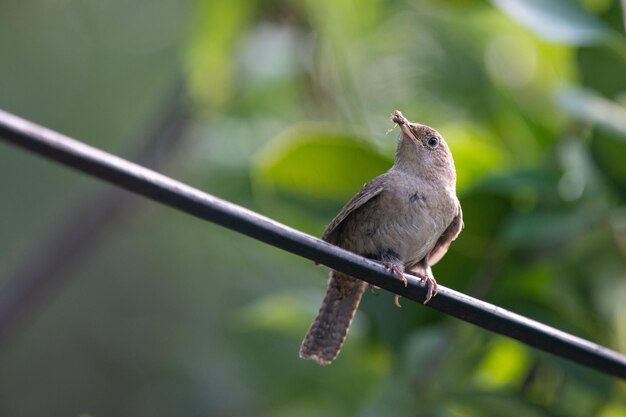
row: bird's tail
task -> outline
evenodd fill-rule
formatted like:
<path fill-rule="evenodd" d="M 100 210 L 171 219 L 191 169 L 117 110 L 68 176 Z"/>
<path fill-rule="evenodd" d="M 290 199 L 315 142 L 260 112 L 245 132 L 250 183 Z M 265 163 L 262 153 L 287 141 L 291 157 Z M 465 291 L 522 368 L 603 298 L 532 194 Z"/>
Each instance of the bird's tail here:
<path fill-rule="evenodd" d="M 336 271 L 331 271 L 327 291 L 317 316 L 311 326 L 302 343 L 299 354 L 301 358 L 313 360 L 322 365 L 330 364 L 337 356 L 342 346 L 367 284 L 361 281 Z"/>

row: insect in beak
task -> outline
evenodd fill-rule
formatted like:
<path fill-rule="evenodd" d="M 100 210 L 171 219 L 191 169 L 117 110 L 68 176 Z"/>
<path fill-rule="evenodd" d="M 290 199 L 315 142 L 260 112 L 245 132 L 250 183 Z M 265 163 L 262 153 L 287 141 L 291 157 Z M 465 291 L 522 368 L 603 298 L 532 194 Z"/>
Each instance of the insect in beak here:
<path fill-rule="evenodd" d="M 406 137 L 411 139 L 416 142 L 420 142 L 419 141 L 412 129 L 411 124 L 402 114 L 400 111 L 397 110 L 392 113 L 392 121 L 398 125 L 403 133 Z"/>

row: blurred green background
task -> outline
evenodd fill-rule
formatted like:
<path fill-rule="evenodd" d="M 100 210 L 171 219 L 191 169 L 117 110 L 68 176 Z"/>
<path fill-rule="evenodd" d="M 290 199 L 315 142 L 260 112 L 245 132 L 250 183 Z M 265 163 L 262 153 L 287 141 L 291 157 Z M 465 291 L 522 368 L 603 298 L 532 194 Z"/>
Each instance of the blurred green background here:
<path fill-rule="evenodd" d="M 387 134 L 390 112 L 399 108 L 410 119 L 434 126 L 445 135 L 456 159 L 459 195 L 465 214 L 466 229 L 434 272 L 440 283 L 626 353 L 626 39 L 620 0 L 428 0 L 216 0 L 0 0 L 0 107 L 118 155 L 132 157 L 147 146 L 157 157 L 159 171 L 317 236 L 343 204 L 366 181 L 391 166 L 397 131 Z M 47 291 L 27 304 L 28 312 L 0 342 L 0 416 L 340 416 L 626 416 L 626 384 L 406 301 L 396 310 L 389 294 L 366 295 L 342 354 L 332 366 L 322 367 L 297 358 L 299 346 L 325 291 L 327 271 L 305 260 L 137 197 L 121 203 L 119 215 L 98 219 L 78 251 L 63 249 L 85 226 L 77 211 L 124 197 L 110 186 L 0 142 L 0 284 L 7 285 L 50 253 L 58 269 L 33 274 Z M 177 123 L 184 134 L 165 135 L 165 145 L 154 151 L 150 132 L 157 126 Z"/>

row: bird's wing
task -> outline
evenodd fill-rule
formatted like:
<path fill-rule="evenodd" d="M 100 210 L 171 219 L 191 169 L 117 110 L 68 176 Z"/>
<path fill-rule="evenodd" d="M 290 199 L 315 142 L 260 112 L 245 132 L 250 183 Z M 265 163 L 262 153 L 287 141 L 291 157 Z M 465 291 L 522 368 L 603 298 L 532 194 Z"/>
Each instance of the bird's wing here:
<path fill-rule="evenodd" d="M 377 196 L 383 191 L 385 182 L 385 176 L 381 175 L 364 185 L 362 189 L 349 201 L 327 227 L 321 239 L 334 244 L 339 231 L 344 220 L 352 213 L 367 202 Z"/>
<path fill-rule="evenodd" d="M 456 239 L 463 227 L 463 219 L 461 206 L 457 203 L 457 213 L 449 225 L 444 231 L 429 254 L 428 259 L 428 264 L 431 266 L 435 265 L 446 253 L 452 241 Z"/>

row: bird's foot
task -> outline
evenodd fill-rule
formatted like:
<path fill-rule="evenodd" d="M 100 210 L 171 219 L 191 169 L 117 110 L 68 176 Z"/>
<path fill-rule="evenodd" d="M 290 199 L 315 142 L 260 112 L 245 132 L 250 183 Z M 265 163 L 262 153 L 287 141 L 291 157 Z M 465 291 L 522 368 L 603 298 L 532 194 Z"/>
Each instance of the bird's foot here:
<path fill-rule="evenodd" d="M 438 286 L 436 280 L 432 276 L 420 273 L 415 275 L 425 284 L 427 288 L 427 292 L 426 297 L 423 304 L 427 304 L 433 296 L 437 295 L 438 291 Z"/>
<path fill-rule="evenodd" d="M 384 262 L 383 264 L 386 268 L 392 272 L 402 281 L 403 281 L 405 287 L 409 286 L 408 285 L 408 281 L 404 275 L 404 268 L 402 264 L 395 263 L 389 262 Z"/>
<path fill-rule="evenodd" d="M 401 264 L 390 262 L 383 262 L 384 266 L 393 273 L 403 282 L 405 287 L 409 286 L 408 285 L 408 281 L 404 275 L 404 266 Z M 401 308 L 399 301 L 400 296 L 395 294 L 394 299 L 394 305 L 399 308 Z"/>

